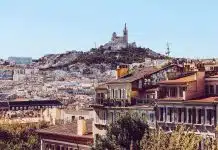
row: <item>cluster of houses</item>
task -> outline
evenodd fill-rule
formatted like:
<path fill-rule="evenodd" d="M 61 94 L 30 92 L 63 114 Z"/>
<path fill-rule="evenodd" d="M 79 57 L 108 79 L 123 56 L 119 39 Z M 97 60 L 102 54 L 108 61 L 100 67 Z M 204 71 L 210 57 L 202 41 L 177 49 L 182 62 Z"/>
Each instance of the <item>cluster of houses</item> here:
<path fill-rule="evenodd" d="M 197 65 L 193 67 L 193 63 L 184 63 L 183 65 L 173 64 L 161 68 L 147 67 L 139 68 L 133 72 L 129 70 L 129 65 L 122 65 L 117 68 L 116 73 L 116 79 L 100 85 L 95 89 L 96 94 L 95 103 L 91 105 L 90 111 L 93 117 L 86 118 L 81 113 L 81 116 L 76 118 L 71 126 L 75 126 L 73 134 L 70 132 L 66 135 L 66 131 L 72 131 L 68 129 L 69 125 L 56 126 L 56 127 L 40 130 L 39 132 L 41 136 L 41 149 L 66 148 L 74 150 L 75 149 L 90 149 L 99 135 L 103 136 L 106 135 L 106 127 L 127 113 L 136 113 L 146 119 L 149 126 L 154 129 L 158 127 L 169 133 L 173 131 L 177 125 L 183 125 L 191 128 L 197 134 L 206 137 L 216 138 L 216 128 L 218 121 L 218 76 L 215 63 L 209 67 L 206 65 Z"/>
<path fill-rule="evenodd" d="M 216 138 L 216 128 L 218 121 L 218 74 L 216 68 L 216 63 L 211 63 L 209 69 L 207 64 L 197 65 L 193 66 L 193 63 L 186 63 L 182 65 L 172 64 L 160 69 L 152 67 L 146 67 L 136 70 L 135 72 L 129 73 L 128 66 L 124 65 L 117 68 L 117 79 L 108 82 L 100 85 L 96 89 L 96 101 L 94 105 L 92 105 L 94 111 L 93 132 L 93 138 L 95 139 L 100 135 L 106 135 L 106 127 L 128 112 L 137 112 L 141 117 L 145 117 L 148 123 L 151 128 L 162 128 L 165 132 L 170 132 L 174 130 L 176 126 L 181 125 L 187 126 L 194 130 L 195 133 L 204 137 Z"/>
<path fill-rule="evenodd" d="M 59 119 L 64 121 L 63 124 L 57 124 L 45 129 L 39 130 L 39 132 L 41 139 L 41 150 L 52 149 L 67 149 L 71 150 L 80 149 L 84 150 L 89 149 L 94 145 L 96 138 L 100 135 L 106 135 L 106 127 L 127 113 L 136 113 L 143 118 L 145 118 L 150 128 L 162 128 L 164 131 L 169 132 L 173 131 L 177 125 L 183 125 L 191 128 L 197 134 L 206 137 L 216 138 L 216 128 L 218 121 L 218 75 L 215 63 L 207 65 L 194 65 L 192 63 L 184 63 L 183 65 L 175 64 L 171 64 L 161 68 L 149 67 L 140 67 L 134 71 L 130 70 L 128 65 L 120 65 L 116 71 L 116 79 L 111 80 L 96 87 L 95 92 L 95 102 L 87 109 L 77 111 L 65 110 L 62 104 L 56 101 L 33 102 L 21 102 L 17 103 L 13 102 L 5 103 L 1 103 L 2 111 L 4 113 L 6 109 L 13 112 L 27 112 L 33 109 L 38 113 L 30 115 L 41 117 L 42 118 L 48 114 L 52 115 L 55 120 Z M 51 113 L 44 111 L 48 108 L 51 109 Z M 11 114 L 7 117 L 13 118 Z M 52 110 L 54 106 L 57 110 Z M 52 106 L 48 105 L 52 102 Z M 48 121 L 52 122 L 52 118 Z M 31 107 L 26 107 L 30 105 Z"/>

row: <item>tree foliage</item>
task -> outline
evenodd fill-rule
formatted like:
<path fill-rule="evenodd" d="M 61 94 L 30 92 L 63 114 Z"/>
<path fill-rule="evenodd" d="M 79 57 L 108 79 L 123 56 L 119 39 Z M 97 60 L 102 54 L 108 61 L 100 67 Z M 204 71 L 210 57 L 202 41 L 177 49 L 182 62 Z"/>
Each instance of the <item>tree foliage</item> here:
<path fill-rule="evenodd" d="M 148 136 L 148 126 L 145 122 L 145 121 L 138 117 L 138 115 L 132 115 L 128 114 L 120 118 L 114 123 L 110 125 L 107 129 L 107 133 L 106 137 L 99 137 L 96 142 L 96 146 L 95 146 L 94 150 L 111 150 L 124 149 L 128 150 L 133 149 L 139 149 L 140 147 L 140 142 L 143 137 L 145 134 L 145 132 Z"/>
<path fill-rule="evenodd" d="M 204 150 L 218 150 L 218 139 L 209 137 L 204 138 L 200 135 L 198 135 L 192 130 L 183 126 L 178 126 L 171 132 L 166 132 L 161 129 L 149 129 L 147 124 L 142 120 L 138 116 L 127 115 L 122 117 L 116 122 L 112 124 L 107 128 L 107 132 L 106 136 L 102 137 L 101 136 L 96 139 L 95 148 L 94 146 L 93 150 L 121 150 L 119 149 L 132 150 L 194 150 L 198 149 L 202 146 Z"/>
<path fill-rule="evenodd" d="M 167 133 L 162 130 L 153 130 L 150 135 L 149 137 L 144 137 L 142 141 L 142 149 L 145 150 L 187 150 L 195 150 L 198 148 L 199 144 L 199 143 L 202 139 L 202 137 L 196 134 L 190 130 L 182 126 L 178 126 L 173 132 L 169 133 Z"/>
<path fill-rule="evenodd" d="M 40 149 L 40 142 L 39 137 L 36 131 L 38 129 L 44 128 L 48 126 L 47 123 L 43 122 L 39 123 L 32 124 L 21 124 L 17 123 L 13 124 L 1 124 L 0 127 L 0 150 L 36 150 Z"/>
<path fill-rule="evenodd" d="M 73 61 L 73 63 L 85 63 L 86 65 L 97 64 L 105 63 L 106 64 L 111 64 L 111 65 L 116 67 L 119 64 L 125 63 L 126 64 L 130 64 L 136 62 L 144 62 L 145 58 L 158 59 L 165 59 L 166 57 L 166 56 L 156 53 L 150 49 L 148 48 L 127 48 L 116 51 L 114 51 L 107 49 L 100 48 L 98 49 L 93 49 L 89 52 L 84 53 L 82 54 Z"/>

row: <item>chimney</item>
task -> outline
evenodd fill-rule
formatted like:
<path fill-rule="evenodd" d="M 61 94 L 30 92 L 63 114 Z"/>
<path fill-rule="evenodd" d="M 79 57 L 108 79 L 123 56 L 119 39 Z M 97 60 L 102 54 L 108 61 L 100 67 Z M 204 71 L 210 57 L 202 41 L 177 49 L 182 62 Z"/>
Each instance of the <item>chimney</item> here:
<path fill-rule="evenodd" d="M 121 66 L 117 66 L 116 73 L 116 79 L 118 79 L 127 75 L 128 75 L 129 69 L 128 65 L 119 65 Z"/>
<path fill-rule="evenodd" d="M 197 76 L 198 72 L 197 71 L 194 75 L 194 80 L 197 80 Z"/>
<path fill-rule="evenodd" d="M 77 122 L 77 135 L 81 136 L 86 134 L 87 132 L 86 120 L 84 119 L 78 119 Z"/>

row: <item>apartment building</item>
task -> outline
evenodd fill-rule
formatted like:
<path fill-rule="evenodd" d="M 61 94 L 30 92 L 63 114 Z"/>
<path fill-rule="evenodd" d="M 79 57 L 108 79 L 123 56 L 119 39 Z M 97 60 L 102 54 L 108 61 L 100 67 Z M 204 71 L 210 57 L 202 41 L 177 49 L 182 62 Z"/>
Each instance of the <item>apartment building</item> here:
<path fill-rule="evenodd" d="M 150 99 L 154 100 L 157 96 L 158 92 L 158 82 L 169 79 L 181 72 L 181 67 L 174 65 L 167 66 L 161 69 L 159 69 L 152 67 L 139 68 L 139 69 L 132 73 L 128 70 L 128 66 L 119 66 L 116 72 L 117 76 L 116 79 L 101 85 L 96 88 L 96 103 L 92 105 L 94 111 L 93 134 L 94 136 L 101 135 L 106 135 L 106 126 L 112 123 L 127 113 L 133 113 L 137 112 L 141 117 L 146 119 L 151 128 L 155 126 L 156 121 L 155 119 L 155 115 L 153 103 Z"/>
<path fill-rule="evenodd" d="M 158 125 L 166 131 L 170 131 L 174 130 L 176 126 L 181 124 L 191 128 L 198 134 L 203 135 L 204 137 L 208 136 L 215 137 L 215 129 L 217 125 L 217 103 L 218 97 L 214 96 L 216 85 L 214 82 L 209 81 L 215 77 L 205 78 L 205 72 L 194 72 L 189 75 L 172 80 L 168 80 L 160 82 L 159 90 L 160 92 L 159 96 L 156 102 L 157 102 L 156 117 Z M 213 88 L 211 88 L 211 95 L 206 92 L 205 87 L 209 87 L 213 84 Z"/>
<path fill-rule="evenodd" d="M 62 103 L 56 100 L 29 100 L 27 101 L 14 101 L 4 102 L 0 102 L 0 123 L 31 123 L 43 121 L 50 122 L 51 124 L 55 124 L 56 122 L 57 121 L 62 119 L 63 117 L 63 113 L 62 109 L 63 105 Z"/>

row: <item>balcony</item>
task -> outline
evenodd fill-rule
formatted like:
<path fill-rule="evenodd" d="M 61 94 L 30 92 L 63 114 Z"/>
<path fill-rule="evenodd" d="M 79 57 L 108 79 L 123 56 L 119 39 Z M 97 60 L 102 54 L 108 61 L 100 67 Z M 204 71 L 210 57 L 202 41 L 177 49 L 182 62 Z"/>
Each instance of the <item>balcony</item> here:
<path fill-rule="evenodd" d="M 96 103 L 91 106 L 95 107 L 106 107 L 104 106 L 109 107 L 122 107 L 137 106 L 148 104 L 151 104 L 153 100 L 153 99 L 138 98 L 134 97 L 136 98 L 132 98 L 130 103 L 127 99 L 96 99 Z"/>
<path fill-rule="evenodd" d="M 104 126 L 108 124 L 108 121 L 106 120 L 100 119 L 98 119 L 94 121 L 94 122 L 95 125 L 99 125 Z"/>

